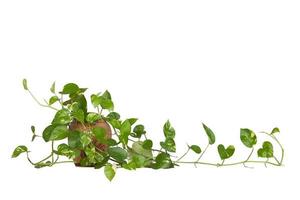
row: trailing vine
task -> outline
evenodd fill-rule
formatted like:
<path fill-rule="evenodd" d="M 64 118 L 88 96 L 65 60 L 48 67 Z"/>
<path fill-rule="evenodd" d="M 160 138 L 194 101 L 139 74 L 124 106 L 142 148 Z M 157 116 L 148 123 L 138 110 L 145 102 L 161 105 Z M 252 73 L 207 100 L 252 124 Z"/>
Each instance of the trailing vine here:
<path fill-rule="evenodd" d="M 240 161 L 236 162 L 227 162 L 235 154 L 235 147 L 231 145 L 226 146 L 222 144 L 217 145 L 217 151 L 221 161 L 214 163 L 203 161 L 202 158 L 206 151 L 216 143 L 215 134 L 206 124 L 202 123 L 203 129 L 207 136 L 208 142 L 203 150 L 198 144 L 187 145 L 187 150 L 182 156 L 176 157 L 176 144 L 175 140 L 176 132 L 169 120 L 163 125 L 164 140 L 159 143 L 160 148 L 155 148 L 152 140 L 148 138 L 144 125 L 137 123 L 138 119 L 134 118 L 121 119 L 121 115 L 114 111 L 114 104 L 111 95 L 107 90 L 102 93 L 98 93 L 90 95 L 90 100 L 95 110 L 91 112 L 87 110 L 87 100 L 84 94 L 87 88 L 81 88 L 75 83 L 67 83 L 60 92 L 56 92 L 55 81 L 49 90 L 52 94 L 48 101 L 46 100 L 42 103 L 35 97 L 28 87 L 26 78 L 23 82 L 24 88 L 40 106 L 49 108 L 55 111 L 53 119 L 40 135 L 36 133 L 35 126 L 31 126 L 32 135 L 31 140 L 32 142 L 39 138 L 43 139 L 50 147 L 50 154 L 38 161 L 34 162 L 30 157 L 30 152 L 26 145 L 17 146 L 14 150 L 12 156 L 14 158 L 24 153 L 29 161 L 35 168 L 50 167 L 58 164 L 69 163 L 73 163 L 77 166 L 82 167 L 93 167 L 96 169 L 103 168 L 105 176 L 111 181 L 114 178 L 117 168 L 123 168 L 129 170 L 134 170 L 138 168 L 166 169 L 173 168 L 182 164 L 205 165 L 220 167 L 238 165 L 242 165 L 248 168 L 247 164 L 252 163 L 277 166 L 282 166 L 284 158 L 284 150 L 276 135 L 280 132 L 279 128 L 275 128 L 268 132 L 260 132 L 268 136 L 270 140 L 264 141 L 261 147 L 255 148 L 257 141 L 257 136 L 255 132 L 250 129 L 244 128 L 240 129 L 240 139 L 244 146 L 249 149 L 249 155 Z M 281 151 L 281 156 L 274 155 L 273 145 L 274 141 Z M 193 153 L 199 156 L 193 160 L 184 160 L 189 153 Z M 253 155 L 255 151 L 257 156 Z"/>

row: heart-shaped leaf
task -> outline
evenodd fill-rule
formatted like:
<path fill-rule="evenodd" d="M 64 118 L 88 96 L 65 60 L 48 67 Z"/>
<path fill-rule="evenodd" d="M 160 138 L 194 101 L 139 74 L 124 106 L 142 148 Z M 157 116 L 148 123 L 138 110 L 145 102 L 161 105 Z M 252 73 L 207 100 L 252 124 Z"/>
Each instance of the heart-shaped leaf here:
<path fill-rule="evenodd" d="M 262 146 L 262 148 L 258 149 L 257 153 L 258 155 L 258 157 L 266 158 L 270 158 L 273 157 L 273 146 L 271 142 L 267 141 L 265 141 Z"/>
<path fill-rule="evenodd" d="M 225 149 L 224 145 L 220 144 L 219 146 L 218 144 L 218 152 L 221 159 L 222 160 L 228 159 L 229 158 L 233 155 L 235 151 L 235 147 L 232 145 L 230 145 Z"/>
<path fill-rule="evenodd" d="M 240 129 L 240 138 L 242 142 L 246 147 L 251 148 L 257 143 L 257 139 L 256 135 L 252 130 L 248 129 L 242 129 L 244 128 Z"/>

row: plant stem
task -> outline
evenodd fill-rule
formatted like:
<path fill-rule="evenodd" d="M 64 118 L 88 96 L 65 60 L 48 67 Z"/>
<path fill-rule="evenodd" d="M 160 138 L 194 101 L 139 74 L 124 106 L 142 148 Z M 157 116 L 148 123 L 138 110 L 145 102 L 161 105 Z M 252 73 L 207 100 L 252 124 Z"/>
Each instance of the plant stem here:
<path fill-rule="evenodd" d="M 261 132 L 267 135 L 277 142 L 278 146 L 279 145 L 281 149 L 281 158 L 279 162 L 279 165 L 282 165 L 284 157 L 284 151 L 283 147 L 279 141 L 274 135 L 264 132 Z"/>
<path fill-rule="evenodd" d="M 209 146 L 209 144 L 207 144 L 207 145 L 202 153 L 196 161 L 194 165 L 196 166 L 194 167 L 197 167 L 196 163 L 197 165 L 197 161 L 198 163 L 199 161 L 202 157 L 208 148 Z"/>
<path fill-rule="evenodd" d="M 190 147 L 188 145 L 188 150 L 178 159 L 175 161 L 178 162 L 179 161 L 187 155 L 190 150 Z"/>
<path fill-rule="evenodd" d="M 37 104 L 43 107 L 47 107 L 57 111 L 60 110 L 49 105 L 47 105 L 40 103 L 30 90 L 29 89 L 27 90 L 31 96 L 36 102 Z"/>
<path fill-rule="evenodd" d="M 51 156 L 52 158 L 51 159 L 53 165 L 54 162 L 54 142 L 52 139 L 51 146 Z"/>
<path fill-rule="evenodd" d="M 261 161 L 251 160 L 247 160 L 249 161 L 245 161 L 230 163 L 226 164 L 222 163 L 224 164 L 215 163 L 203 162 L 183 161 L 175 161 L 175 163 L 182 164 L 192 164 L 209 165 L 219 167 L 224 166 L 228 166 L 239 165 L 247 163 L 253 163 L 270 164 L 276 166 L 280 166 L 279 164 L 268 161 Z"/>

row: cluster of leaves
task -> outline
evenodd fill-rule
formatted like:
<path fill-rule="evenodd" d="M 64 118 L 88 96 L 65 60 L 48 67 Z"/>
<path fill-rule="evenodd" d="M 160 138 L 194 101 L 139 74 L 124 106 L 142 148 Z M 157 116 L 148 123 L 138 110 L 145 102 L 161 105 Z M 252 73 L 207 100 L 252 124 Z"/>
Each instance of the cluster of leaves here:
<path fill-rule="evenodd" d="M 56 112 L 50 124 L 43 130 L 42 135 L 36 134 L 35 126 L 31 126 L 32 136 L 32 142 L 39 136 L 47 143 L 51 143 L 51 150 L 50 155 L 38 162 L 32 162 L 29 156 L 29 151 L 27 147 L 23 145 L 16 147 L 11 156 L 14 158 L 25 152 L 30 163 L 39 168 L 67 162 L 74 162 L 80 166 L 93 167 L 97 169 L 103 168 L 105 176 L 110 180 L 114 178 L 117 168 L 121 168 L 132 170 L 139 168 L 166 169 L 175 167 L 187 153 L 177 160 L 172 160 L 173 155 L 176 151 L 175 137 L 176 133 L 169 120 L 163 125 L 164 141 L 160 141 L 160 148 L 156 150 L 153 146 L 153 141 L 147 138 L 144 125 L 137 123 L 138 119 L 134 118 L 121 119 L 120 114 L 114 111 L 114 104 L 111 95 L 107 90 L 103 93 L 91 94 L 90 100 L 96 112 L 89 112 L 87 106 L 87 100 L 84 94 L 87 88 L 80 88 L 76 83 L 69 83 L 65 85 L 60 92 L 56 92 L 55 81 L 52 85 L 50 89 L 52 96 L 43 104 L 38 101 L 29 90 L 26 79 L 23 79 L 23 85 L 24 89 L 29 92 L 34 99 L 39 105 L 53 109 Z M 249 129 L 241 129 L 240 136 L 241 141 L 246 147 L 251 148 L 257 143 L 257 138 L 255 133 Z M 220 143 L 217 148 L 223 166 L 225 160 L 233 156 L 235 152 L 235 148 L 232 144 L 226 147 Z M 262 146 L 257 152 L 258 156 L 264 158 L 273 158 L 273 146 L 271 142 L 265 141 Z M 213 131 L 206 125 L 202 124 L 204 130 L 208 137 L 208 146 L 214 144 L 216 140 Z M 192 163 L 197 164 L 207 148 L 203 152 L 198 144 L 188 145 L 188 151 L 191 150 L 200 156 L 198 160 Z M 99 121 L 107 123 L 109 128 L 113 130 L 113 135 L 111 138 L 104 127 L 95 126 Z M 75 122 L 81 124 L 82 129 L 71 129 L 71 124 Z M 276 127 L 269 135 L 273 137 L 278 141 L 273 135 L 280 130 Z M 68 160 L 61 161 L 61 156 Z M 283 155 L 282 158 L 280 164 L 282 163 Z"/>

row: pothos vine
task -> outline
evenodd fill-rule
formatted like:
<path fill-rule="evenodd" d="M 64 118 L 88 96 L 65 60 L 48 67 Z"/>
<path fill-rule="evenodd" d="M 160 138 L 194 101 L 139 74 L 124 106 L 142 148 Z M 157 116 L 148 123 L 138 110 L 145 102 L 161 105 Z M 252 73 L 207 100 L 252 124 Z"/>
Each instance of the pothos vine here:
<path fill-rule="evenodd" d="M 41 137 L 46 143 L 50 143 L 51 150 L 49 155 L 37 162 L 33 162 L 30 156 L 30 152 L 26 146 L 22 145 L 16 147 L 12 155 L 13 159 L 21 154 L 25 153 L 30 164 L 37 168 L 48 167 L 64 163 L 73 163 L 77 166 L 84 167 L 93 167 L 96 169 L 103 168 L 105 176 L 111 181 L 114 178 L 117 168 L 122 168 L 130 170 L 134 170 L 140 168 L 165 169 L 172 168 L 181 164 L 206 165 L 220 167 L 236 165 L 242 165 L 246 167 L 251 163 L 261 164 L 265 165 L 282 166 L 284 158 L 284 150 L 276 135 L 280 132 L 279 128 L 274 128 L 269 132 L 259 132 L 268 136 L 271 141 L 264 141 L 261 147 L 255 148 L 257 141 L 256 133 L 250 129 L 244 128 L 240 128 L 240 139 L 244 146 L 249 149 L 249 155 L 240 161 L 236 162 L 227 162 L 235 154 L 235 148 L 233 145 L 225 146 L 221 143 L 216 147 L 221 161 L 213 163 L 203 161 L 202 158 L 208 148 L 215 144 L 215 134 L 208 126 L 202 123 L 203 128 L 208 138 L 208 143 L 202 152 L 202 147 L 196 144 L 187 145 L 187 150 L 181 157 L 175 157 L 176 147 L 175 138 L 176 132 L 169 120 L 163 125 L 164 141 L 160 141 L 160 148 L 154 148 L 152 140 L 147 137 L 146 131 L 144 125 L 136 123 L 138 118 L 121 119 L 120 115 L 114 111 L 114 105 L 111 95 L 107 90 L 103 93 L 91 94 L 90 99 L 95 111 L 89 112 L 87 108 L 87 100 L 84 94 L 87 88 L 81 88 L 75 83 L 67 83 L 60 92 L 56 92 L 55 81 L 50 88 L 52 95 L 47 102 L 45 99 L 43 104 L 35 97 L 28 87 L 26 79 L 23 79 L 23 87 L 40 106 L 50 108 L 56 112 L 52 121 L 44 130 L 41 135 L 36 134 L 35 126 L 31 126 L 32 138 L 32 142 Z M 191 151 L 199 156 L 194 160 L 187 161 L 183 160 Z M 281 153 L 279 157 L 274 154 L 272 142 L 275 142 L 280 149 Z M 257 157 L 253 159 L 255 150 Z"/>

